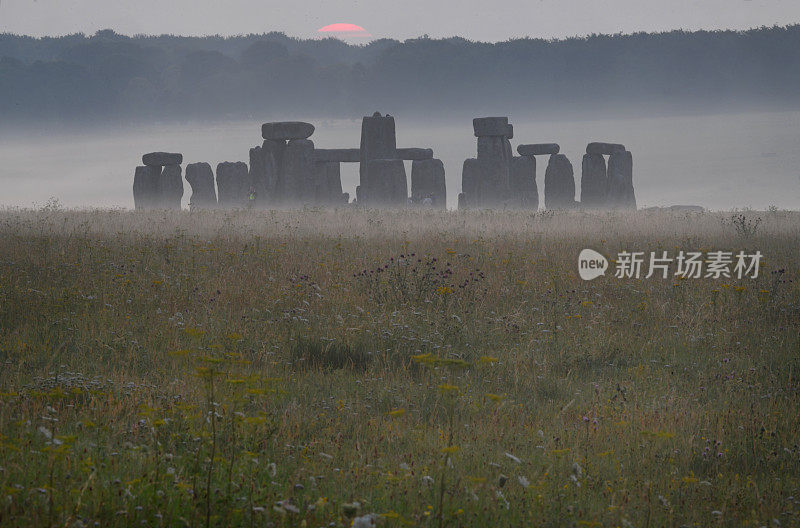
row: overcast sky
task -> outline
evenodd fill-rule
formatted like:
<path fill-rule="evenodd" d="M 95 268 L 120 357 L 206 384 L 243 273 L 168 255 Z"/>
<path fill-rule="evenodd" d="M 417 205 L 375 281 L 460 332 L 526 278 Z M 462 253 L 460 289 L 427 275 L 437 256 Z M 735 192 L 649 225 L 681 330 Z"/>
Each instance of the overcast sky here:
<path fill-rule="evenodd" d="M 347 0 L 0 0 L 0 31 L 39 36 L 82 32 L 91 34 L 100 29 L 110 28 L 124 34 L 171 34 L 191 35 L 260 33 L 278 31 L 304 38 L 315 36 L 318 28 L 331 23 L 343 22 L 361 25 L 376 38 L 406 39 L 427 34 L 432 37 L 463 36 L 473 40 L 496 41 L 516 37 L 559 37 L 589 34 L 663 30 L 681 28 L 689 30 L 727 28 L 742 29 L 767 25 L 786 25 L 800 22 L 800 0 Z"/>

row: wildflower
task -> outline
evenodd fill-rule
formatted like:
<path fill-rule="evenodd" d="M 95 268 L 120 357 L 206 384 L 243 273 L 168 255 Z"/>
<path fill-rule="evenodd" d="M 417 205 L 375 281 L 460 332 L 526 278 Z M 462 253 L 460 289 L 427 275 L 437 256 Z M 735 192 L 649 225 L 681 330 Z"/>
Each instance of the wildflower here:
<path fill-rule="evenodd" d="M 525 476 L 520 475 L 519 477 L 518 475 L 518 481 L 523 488 L 527 488 L 530 486 L 530 482 L 528 480 Z"/>
<path fill-rule="evenodd" d="M 454 446 L 449 446 L 441 449 L 441 452 L 444 453 L 448 454 L 457 452 L 460 449 L 459 446 L 452 445 Z"/>
<path fill-rule="evenodd" d="M 396 417 L 401 416 L 406 413 L 404 408 L 397 408 L 399 409 L 392 410 L 387 413 L 389 416 Z"/>
<path fill-rule="evenodd" d="M 459 389 L 458 386 L 444 383 L 446 384 L 440 384 L 438 387 L 439 391 L 444 394 L 447 393 L 458 392 Z"/>
<path fill-rule="evenodd" d="M 500 360 L 496 357 L 488 356 L 481 356 L 478 361 L 478 364 L 483 365 L 491 365 L 498 362 Z"/>

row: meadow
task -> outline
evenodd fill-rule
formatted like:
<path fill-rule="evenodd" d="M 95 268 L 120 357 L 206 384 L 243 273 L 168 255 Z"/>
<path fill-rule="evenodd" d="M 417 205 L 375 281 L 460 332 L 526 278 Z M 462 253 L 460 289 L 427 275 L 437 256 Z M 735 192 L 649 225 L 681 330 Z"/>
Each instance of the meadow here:
<path fill-rule="evenodd" d="M 632 213 L 470 212 L 326 210 L 245 212 L 134 212 L 122 210 L 65 210 L 53 205 L 38 210 L 4 209 L 0 219 L 0 526 L 256 526 L 297 528 L 395 526 L 459 527 L 540 526 L 799 526 L 800 517 L 800 212 L 778 210 L 692 213 L 657 210 Z M 759 251 L 765 256 L 757 278 L 615 278 L 613 270 L 590 282 L 578 278 L 577 257 L 582 248 L 593 248 L 611 259 L 621 251 Z"/>

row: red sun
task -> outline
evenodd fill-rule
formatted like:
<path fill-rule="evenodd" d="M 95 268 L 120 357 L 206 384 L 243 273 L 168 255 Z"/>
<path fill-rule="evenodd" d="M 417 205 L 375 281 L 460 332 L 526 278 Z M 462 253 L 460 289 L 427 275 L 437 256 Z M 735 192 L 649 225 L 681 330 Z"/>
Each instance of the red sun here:
<path fill-rule="evenodd" d="M 373 36 L 363 28 L 357 25 L 348 23 L 335 23 L 333 24 L 327 25 L 317 30 L 318 33 L 324 36 L 330 36 L 344 38 L 368 38 Z"/>

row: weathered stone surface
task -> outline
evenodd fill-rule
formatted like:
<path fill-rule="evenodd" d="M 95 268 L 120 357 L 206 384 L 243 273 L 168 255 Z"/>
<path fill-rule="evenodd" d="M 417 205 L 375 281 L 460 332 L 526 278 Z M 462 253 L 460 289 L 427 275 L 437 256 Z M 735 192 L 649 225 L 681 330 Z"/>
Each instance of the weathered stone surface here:
<path fill-rule="evenodd" d="M 395 122 L 393 117 L 389 115 L 383 116 L 377 112 L 371 116 L 365 116 L 362 120 L 360 151 L 360 164 L 359 171 L 361 188 L 367 200 L 371 200 L 370 187 L 366 180 L 370 180 L 368 173 L 368 161 L 375 159 L 397 159 Z"/>
<path fill-rule="evenodd" d="M 602 208 L 606 206 L 608 187 L 605 158 L 600 154 L 584 154 L 582 162 L 581 189 L 581 203 L 583 207 L 590 208 Z"/>
<path fill-rule="evenodd" d="M 183 158 L 182 154 L 178 153 L 152 152 L 142 156 L 142 161 L 145 166 L 155 166 L 178 165 L 182 164 Z"/>
<path fill-rule="evenodd" d="M 295 139 L 288 142 L 283 161 L 284 188 L 281 194 L 284 201 L 297 204 L 312 204 L 315 198 L 316 176 L 314 149 L 314 143 L 307 139 Z"/>
<path fill-rule="evenodd" d="M 315 189 L 315 203 L 319 205 L 331 206 L 343 204 L 343 196 L 341 183 L 340 164 L 337 162 L 315 162 L 315 169 L 316 180 Z"/>
<path fill-rule="evenodd" d="M 632 178 L 632 157 L 631 152 L 627 151 L 616 152 L 609 157 L 608 166 L 608 191 L 607 202 L 609 207 L 620 209 L 636 209 L 636 202 L 634 188 Z"/>
<path fill-rule="evenodd" d="M 509 129 L 508 117 L 483 117 L 481 118 L 473 118 L 473 124 L 474 134 L 476 137 L 493 136 L 500 136 L 507 137 L 510 132 L 513 136 L 513 129 Z"/>
<path fill-rule="evenodd" d="M 482 136 L 477 138 L 477 159 L 498 159 L 509 160 L 512 154 L 509 140 L 502 136 Z"/>
<path fill-rule="evenodd" d="M 303 122 L 271 122 L 262 125 L 262 135 L 263 139 L 278 141 L 301 139 L 306 139 L 314 133 L 315 129 L 314 124 Z"/>
<path fill-rule="evenodd" d="M 159 183 L 161 172 L 160 167 L 148 166 L 137 166 L 135 172 L 133 186 L 134 202 L 136 210 L 144 210 L 157 207 L 157 202 L 160 202 L 159 191 Z"/>
<path fill-rule="evenodd" d="M 535 158 L 522 156 L 523 157 L 513 157 L 511 161 L 509 174 L 511 191 L 511 205 L 524 209 L 538 210 L 539 197 L 536 181 L 536 163 Z"/>
<path fill-rule="evenodd" d="M 470 158 L 464 161 L 462 173 L 462 191 L 464 192 L 467 206 L 473 208 L 483 208 L 502 207 L 507 203 L 510 194 L 509 173 L 509 164 L 506 160 L 485 158 L 481 159 Z"/>
<path fill-rule="evenodd" d="M 509 124 L 507 128 L 507 131 L 505 135 L 507 139 L 513 139 L 514 135 L 513 129 L 513 125 L 511 124 Z"/>
<path fill-rule="evenodd" d="M 412 161 L 411 182 L 411 201 L 416 205 L 424 205 L 427 198 L 430 199 L 431 206 L 438 209 L 445 209 L 446 205 L 446 192 L 445 171 L 442 161 L 438 159 L 426 159 Z"/>
<path fill-rule="evenodd" d="M 626 150 L 624 145 L 611 143 L 596 142 L 592 142 L 587 145 L 586 152 L 588 154 L 593 154 L 610 155 L 616 152 L 623 152 Z"/>
<path fill-rule="evenodd" d="M 517 152 L 522 156 L 550 155 L 559 153 L 560 149 L 560 145 L 553 143 L 543 143 L 539 144 L 528 144 L 518 145 Z"/>
<path fill-rule="evenodd" d="M 275 202 L 278 177 L 278 172 L 273 153 L 270 151 L 258 146 L 250 149 L 249 156 L 250 161 L 249 168 L 250 184 L 255 194 L 255 206 L 261 208 Z"/>
<path fill-rule="evenodd" d="M 360 162 L 360 149 L 315 149 L 315 160 L 318 162 Z"/>
<path fill-rule="evenodd" d="M 264 140 L 262 144 L 262 151 L 267 169 L 267 203 L 278 204 L 284 199 L 283 192 L 286 187 L 284 171 L 284 158 L 287 146 L 287 142 L 282 140 L 278 141 Z"/>
<path fill-rule="evenodd" d="M 548 209 L 562 209 L 573 208 L 575 205 L 575 187 L 573 167 L 565 155 L 561 154 L 555 154 L 550 156 L 545 175 L 545 186 L 544 193 L 545 207 Z"/>
<path fill-rule="evenodd" d="M 181 202 L 184 190 L 181 167 L 177 165 L 166 165 L 161 173 L 159 185 L 161 198 L 161 207 L 167 209 L 181 209 Z"/>
<path fill-rule="evenodd" d="M 215 208 L 217 204 L 216 190 L 214 184 L 214 176 L 212 168 L 207 162 L 187 164 L 185 178 L 190 185 L 192 190 L 192 194 L 190 198 L 190 207 L 192 210 L 199 209 L 208 209 Z"/>
<path fill-rule="evenodd" d="M 244 162 L 222 162 L 217 165 L 216 175 L 218 195 L 218 202 L 220 207 L 231 208 L 246 208 L 248 203 L 249 180 L 248 167 Z"/>
<path fill-rule="evenodd" d="M 403 160 L 397 159 L 374 159 L 367 162 L 367 180 L 362 182 L 359 201 L 367 205 L 374 206 L 403 207 L 407 205 L 408 197 L 408 184 Z"/>
<path fill-rule="evenodd" d="M 405 160 L 428 160 L 433 158 L 433 150 L 429 148 L 397 148 L 397 158 Z"/>

